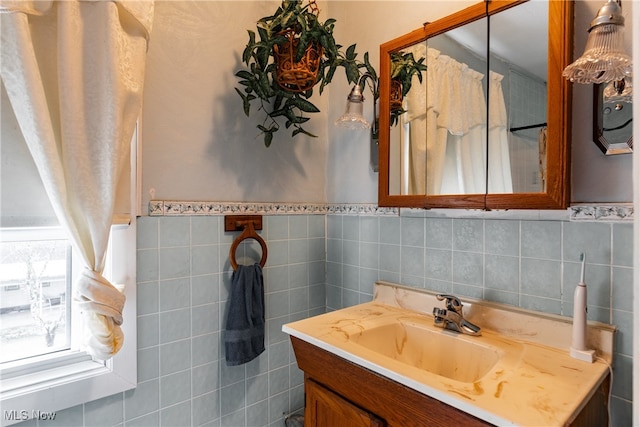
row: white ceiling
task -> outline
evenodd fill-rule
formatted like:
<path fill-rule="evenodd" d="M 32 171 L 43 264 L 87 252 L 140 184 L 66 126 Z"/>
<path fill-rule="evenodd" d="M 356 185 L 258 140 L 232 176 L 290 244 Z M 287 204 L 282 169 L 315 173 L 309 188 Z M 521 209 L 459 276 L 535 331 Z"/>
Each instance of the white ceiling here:
<path fill-rule="evenodd" d="M 490 19 L 490 44 L 492 53 L 546 81 L 547 77 L 548 23 L 548 1 L 533 0 L 494 15 Z M 467 25 L 446 33 L 458 42 L 479 53 L 484 52 L 486 39 L 484 31 L 484 25 Z"/>

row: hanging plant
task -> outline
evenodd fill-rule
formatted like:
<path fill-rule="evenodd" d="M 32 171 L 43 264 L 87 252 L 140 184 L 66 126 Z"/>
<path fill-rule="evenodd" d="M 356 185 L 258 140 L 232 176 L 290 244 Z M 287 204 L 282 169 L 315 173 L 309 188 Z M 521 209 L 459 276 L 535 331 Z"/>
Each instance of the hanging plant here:
<path fill-rule="evenodd" d="M 338 67 L 344 67 L 348 83 L 356 83 L 360 76 L 360 68 L 371 66 L 365 53 L 365 63 L 356 62 L 355 44 L 348 47 L 344 53 L 340 51 L 341 46 L 337 44 L 333 36 L 335 19 L 328 19 L 324 22 L 319 21 L 317 7 L 314 0 L 305 5 L 300 1 L 284 0 L 273 16 L 265 17 L 257 21 L 257 32 L 248 29 L 249 40 L 244 50 L 242 59 L 246 67 L 235 74 L 240 80 L 241 89 L 234 88 L 242 99 L 245 115 L 250 116 L 252 102 L 257 102 L 265 115 L 264 121 L 256 127 L 264 134 L 264 145 L 270 147 L 274 133 L 280 129 L 284 120 L 284 128 L 293 128 L 291 137 L 301 134 L 316 137 L 301 126 L 310 119 L 304 114 L 320 112 L 318 108 L 309 100 L 313 94 L 314 87 L 319 83 L 319 94 L 330 83 Z"/>
<path fill-rule="evenodd" d="M 402 108 L 403 98 L 408 94 L 411 88 L 413 76 L 416 75 L 420 83 L 422 83 L 422 72 L 427 70 L 427 66 L 424 64 L 425 58 L 423 57 L 416 60 L 411 52 L 395 52 L 391 54 L 391 70 L 390 74 L 391 80 L 390 97 L 391 125 L 396 124 L 400 115 L 406 111 Z"/>

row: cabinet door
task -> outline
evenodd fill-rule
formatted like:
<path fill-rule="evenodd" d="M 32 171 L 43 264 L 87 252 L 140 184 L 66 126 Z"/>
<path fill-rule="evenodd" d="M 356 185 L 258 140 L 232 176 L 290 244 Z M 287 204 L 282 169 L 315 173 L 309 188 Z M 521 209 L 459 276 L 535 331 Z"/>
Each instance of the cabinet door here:
<path fill-rule="evenodd" d="M 340 396 L 325 388 L 312 380 L 305 381 L 306 403 L 305 427 L 385 427 L 386 423 L 372 414 L 354 405 Z"/>

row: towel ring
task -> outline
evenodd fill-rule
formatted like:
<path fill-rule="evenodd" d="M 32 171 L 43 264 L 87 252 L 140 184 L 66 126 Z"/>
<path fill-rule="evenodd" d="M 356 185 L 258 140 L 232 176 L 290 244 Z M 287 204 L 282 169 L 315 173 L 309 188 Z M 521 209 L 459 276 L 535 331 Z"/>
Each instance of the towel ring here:
<path fill-rule="evenodd" d="M 234 271 L 239 267 L 235 258 L 235 253 L 239 245 L 242 241 L 250 238 L 254 239 L 259 242 L 262 249 L 262 257 L 260 261 L 260 265 L 262 268 L 266 264 L 267 256 L 268 252 L 266 243 L 255 231 L 254 226 L 252 221 L 248 221 L 244 228 L 243 232 L 237 237 L 231 246 L 229 256 L 231 265 Z"/>

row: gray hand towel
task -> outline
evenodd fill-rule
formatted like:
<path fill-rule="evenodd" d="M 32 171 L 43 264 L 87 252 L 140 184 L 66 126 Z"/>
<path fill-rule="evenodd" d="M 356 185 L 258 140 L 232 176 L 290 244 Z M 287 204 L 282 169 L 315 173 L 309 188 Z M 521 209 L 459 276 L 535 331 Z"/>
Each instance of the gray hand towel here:
<path fill-rule="evenodd" d="M 265 330 L 264 297 L 264 288 L 262 270 L 261 265 L 257 263 L 251 266 L 241 265 L 233 272 L 230 296 L 228 302 L 228 311 L 225 335 L 225 351 L 227 364 L 232 366 L 246 363 L 254 359 L 265 350 L 264 344 Z"/>

